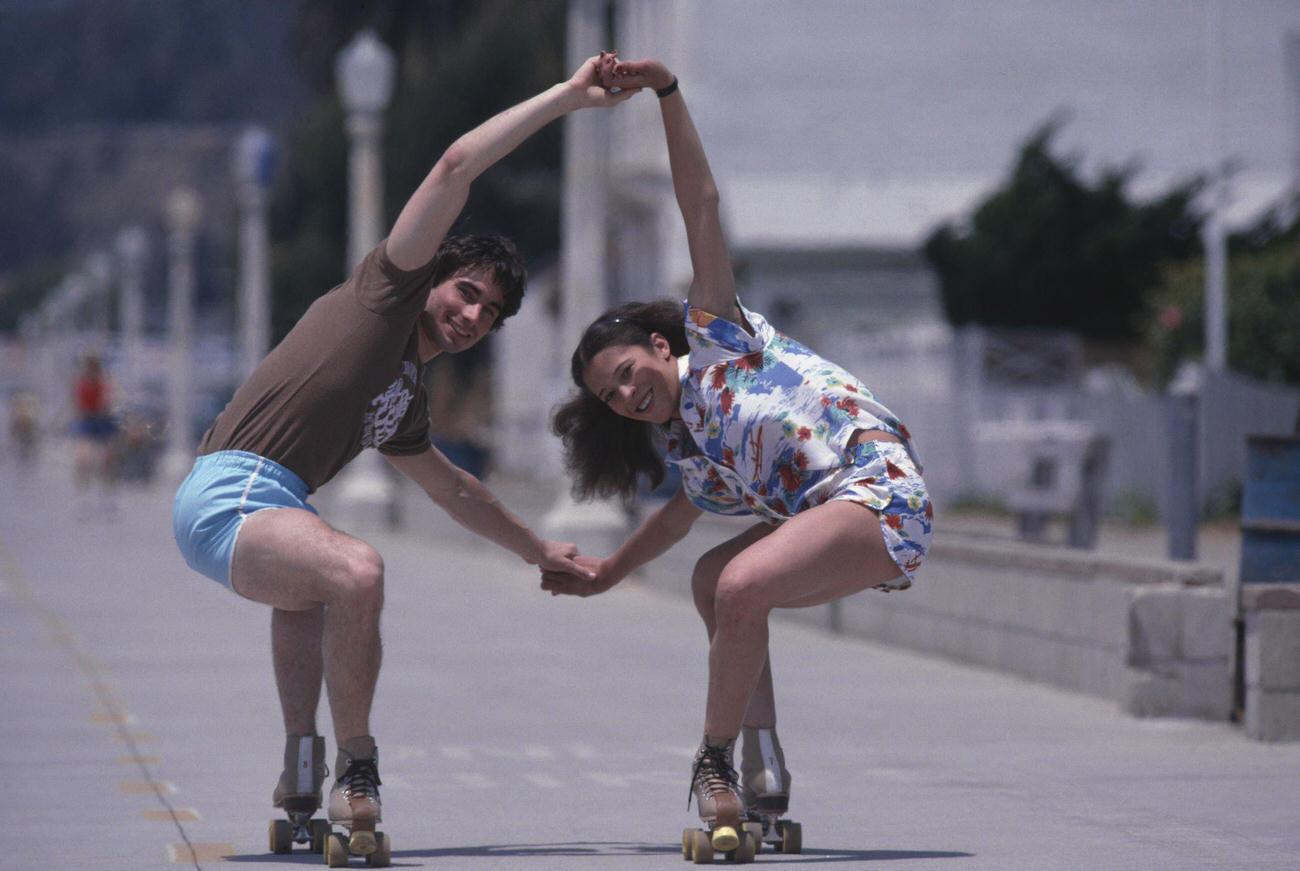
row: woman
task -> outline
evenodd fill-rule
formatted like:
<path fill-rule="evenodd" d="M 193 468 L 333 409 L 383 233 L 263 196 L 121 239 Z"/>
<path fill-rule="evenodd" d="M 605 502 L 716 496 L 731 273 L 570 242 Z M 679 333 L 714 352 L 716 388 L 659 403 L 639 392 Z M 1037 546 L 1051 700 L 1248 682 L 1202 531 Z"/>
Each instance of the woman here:
<path fill-rule="evenodd" d="M 776 819 L 787 810 L 790 779 L 777 736 L 766 621 L 772 609 L 816 606 L 868 589 L 906 589 L 924 557 L 931 533 L 931 508 L 907 429 L 853 376 L 782 334 L 739 304 L 719 216 L 719 196 L 676 78 L 658 61 L 621 62 L 614 59 L 603 66 L 606 87 L 655 89 L 660 101 L 675 193 L 686 228 L 694 275 L 685 307 L 672 301 L 623 304 L 589 326 L 572 358 L 572 374 L 580 392 L 555 412 L 554 430 L 562 437 L 578 495 L 632 495 L 642 474 L 658 485 L 668 461 L 681 470 L 682 488 L 608 559 L 578 558 L 597 573 L 595 582 L 556 572 L 543 573 L 543 587 L 555 594 L 589 595 L 605 591 L 683 538 L 702 511 L 756 515 L 761 522 L 699 558 L 692 581 L 694 599 L 710 638 L 708 692 L 703 736 L 692 774 L 692 791 L 711 836 L 696 836 L 693 850 L 749 850 L 743 820 L 763 821 L 769 839 L 797 852 L 798 830 Z M 741 775 L 733 770 L 733 746 L 743 730 Z"/>

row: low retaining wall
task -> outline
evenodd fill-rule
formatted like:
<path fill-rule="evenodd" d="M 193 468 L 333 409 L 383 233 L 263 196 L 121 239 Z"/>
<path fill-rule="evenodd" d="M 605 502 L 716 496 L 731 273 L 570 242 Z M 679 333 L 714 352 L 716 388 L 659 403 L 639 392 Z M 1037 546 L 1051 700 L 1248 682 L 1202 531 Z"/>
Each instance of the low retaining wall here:
<path fill-rule="evenodd" d="M 1137 716 L 1181 716 L 1227 721 L 1232 711 L 1234 604 L 1218 568 L 1192 563 L 1124 558 L 1062 548 L 1004 542 L 947 533 L 939 537 L 916 585 L 906 592 L 886 593 L 868 591 L 827 606 L 778 612 L 780 616 L 902 647 L 1004 671 L 1065 689 L 1116 700 L 1122 709 Z M 655 564 L 646 575 L 652 584 L 689 594 L 689 566 L 672 559 L 670 565 Z"/>
<path fill-rule="evenodd" d="M 1300 583 L 1273 585 L 1259 584 L 1242 585 L 1242 603 L 1245 635 L 1244 652 L 1245 719 L 1246 732 L 1252 738 L 1268 741 L 1300 741 Z"/>

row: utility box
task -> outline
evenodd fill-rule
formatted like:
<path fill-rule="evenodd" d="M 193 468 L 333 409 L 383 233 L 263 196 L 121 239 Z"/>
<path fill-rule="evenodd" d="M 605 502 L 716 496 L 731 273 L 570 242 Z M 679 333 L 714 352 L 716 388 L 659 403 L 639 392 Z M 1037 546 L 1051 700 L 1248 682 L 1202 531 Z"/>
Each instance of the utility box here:
<path fill-rule="evenodd" d="M 1247 471 L 1242 504 L 1241 605 L 1245 632 L 1243 661 L 1245 692 L 1245 725 L 1248 736 L 1265 741 L 1300 741 L 1300 436 L 1252 436 L 1247 439 Z"/>

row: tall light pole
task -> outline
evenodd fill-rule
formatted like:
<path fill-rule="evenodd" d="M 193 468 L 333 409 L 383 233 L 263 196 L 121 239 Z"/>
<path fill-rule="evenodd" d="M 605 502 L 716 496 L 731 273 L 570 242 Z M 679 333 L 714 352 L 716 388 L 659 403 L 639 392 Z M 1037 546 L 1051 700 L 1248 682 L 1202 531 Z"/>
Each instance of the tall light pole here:
<path fill-rule="evenodd" d="M 105 251 L 95 250 L 87 256 L 84 263 L 83 271 L 88 283 L 88 310 L 91 348 L 102 354 L 106 354 L 109 336 L 111 331 L 110 320 L 110 283 L 112 276 L 112 259 Z"/>
<path fill-rule="evenodd" d="M 351 271 L 380 240 L 383 234 L 383 198 L 381 146 L 382 136 L 382 116 L 391 96 L 395 73 L 394 55 L 371 30 L 359 33 L 341 52 L 336 63 L 336 78 L 342 103 L 347 113 L 346 125 L 349 138 L 349 228 L 347 269 Z"/>
<path fill-rule="evenodd" d="M 193 371 L 195 266 L 196 235 L 201 215 L 201 203 L 197 194 L 188 188 L 178 188 L 171 193 L 165 207 L 168 230 L 168 325 L 168 390 L 167 445 L 162 469 L 167 481 L 176 482 L 185 475 L 193 464 L 196 441 L 192 429 L 193 406 L 191 400 L 194 387 Z"/>
<path fill-rule="evenodd" d="M 1205 362 L 1208 372 L 1219 373 L 1227 370 L 1227 263 L 1228 259 L 1225 214 L 1229 199 L 1227 169 L 1225 165 L 1224 85 L 1226 80 L 1223 35 L 1226 18 L 1222 0 L 1211 0 L 1206 6 L 1207 95 L 1209 131 L 1207 139 L 1211 172 L 1208 213 L 1203 232 L 1205 255 Z"/>
<path fill-rule="evenodd" d="M 358 34 L 341 52 L 336 63 L 336 81 L 343 106 L 347 113 L 346 127 L 349 138 L 349 222 L 346 266 L 350 273 L 383 237 L 382 114 L 391 96 L 395 73 L 394 55 L 369 29 Z M 365 450 L 339 476 L 339 498 L 359 518 L 375 516 L 375 509 L 384 515 L 390 528 L 400 524 L 396 489 L 377 451 Z"/>
<path fill-rule="evenodd" d="M 610 113 L 586 110 L 569 113 L 564 120 L 564 183 L 562 206 L 560 340 L 562 359 L 567 359 L 567 350 L 576 346 L 586 326 L 603 312 L 606 304 L 607 268 L 606 264 L 609 169 Z M 570 492 L 570 481 L 562 479 L 556 501 L 542 521 L 548 534 L 577 539 L 601 539 L 624 529 L 627 520 L 611 503 L 576 503 Z M 569 0 L 566 39 L 566 69 L 575 69 L 588 57 L 609 44 L 606 27 L 608 0 Z M 591 544 L 580 540 L 579 546 Z"/>
<path fill-rule="evenodd" d="M 140 226 L 130 226 L 121 230 L 115 238 L 114 245 L 118 261 L 119 314 L 122 356 L 121 378 L 127 401 L 138 401 L 142 390 L 142 349 L 144 318 L 143 282 L 144 264 L 148 251 L 148 236 Z"/>
<path fill-rule="evenodd" d="M 274 138 L 262 127 L 249 127 L 236 142 L 234 166 L 240 211 L 240 249 L 238 307 L 239 336 L 238 351 L 238 369 L 241 380 L 248 377 L 270 348 L 271 332 L 270 266 L 267 220 L 268 194 L 275 167 L 276 151 Z"/>

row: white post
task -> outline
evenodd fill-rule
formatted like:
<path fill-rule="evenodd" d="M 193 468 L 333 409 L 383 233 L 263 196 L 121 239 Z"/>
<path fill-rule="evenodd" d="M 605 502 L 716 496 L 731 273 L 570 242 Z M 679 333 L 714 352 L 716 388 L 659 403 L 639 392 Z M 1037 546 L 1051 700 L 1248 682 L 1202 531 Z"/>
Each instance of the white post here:
<path fill-rule="evenodd" d="M 1227 368 L 1227 249 L 1225 215 L 1229 197 L 1224 138 L 1224 102 L 1225 62 L 1222 36 L 1225 20 L 1222 0 L 1209 0 L 1206 7 L 1207 98 L 1210 128 L 1208 137 L 1209 159 L 1212 174 L 1208 213 L 1203 232 L 1203 242 L 1205 249 L 1205 364 L 1208 372 L 1224 372 Z"/>
<path fill-rule="evenodd" d="M 604 311 L 607 299 L 606 230 L 608 208 L 610 113 L 597 110 L 584 110 L 568 114 L 565 119 L 560 306 L 560 359 L 566 363 L 587 325 Z M 561 479 L 559 496 L 542 522 L 548 534 L 566 538 L 601 538 L 625 528 L 627 522 L 620 509 L 609 503 L 578 503 L 571 497 L 569 480 Z M 593 54 L 609 46 L 606 25 L 607 0 L 570 0 L 566 36 L 566 70 L 572 70 Z M 566 371 L 561 377 L 566 392 L 570 381 Z"/>
<path fill-rule="evenodd" d="M 118 260 L 119 311 L 122 361 L 120 379 L 126 399 L 131 403 L 141 398 L 143 376 L 142 347 L 144 324 L 143 276 L 145 258 L 148 252 L 148 236 L 140 226 L 131 226 L 120 230 L 114 242 Z"/>
<path fill-rule="evenodd" d="M 235 169 L 240 210 L 240 249 L 238 303 L 239 333 L 237 369 L 240 381 L 248 377 L 270 348 L 271 334 L 270 263 L 267 215 L 268 193 L 274 171 L 275 149 L 274 138 L 262 127 L 251 127 L 242 134 L 236 144 Z"/>
<path fill-rule="evenodd" d="M 195 276 L 195 240 L 201 213 L 201 203 L 196 193 L 186 188 L 173 190 L 166 204 L 169 254 L 168 269 L 168 285 L 169 295 L 167 445 L 163 463 L 165 481 L 178 482 L 193 465 L 196 441 L 191 422 L 193 407 L 191 401 L 194 385 L 192 366 Z"/>
<path fill-rule="evenodd" d="M 107 369 L 108 363 L 107 356 L 110 331 L 110 283 L 112 276 L 112 261 L 109 255 L 101 250 L 96 250 L 85 258 L 84 271 L 88 284 L 88 306 L 90 340 L 89 349 L 106 358 L 102 361 Z"/>
<path fill-rule="evenodd" d="M 362 31 L 340 53 L 336 63 L 336 81 L 347 116 L 347 130 L 349 137 L 349 214 L 347 268 L 350 273 L 383 237 L 383 198 L 381 145 L 382 137 L 382 114 L 391 96 L 395 70 L 394 54 L 370 31 Z M 376 451 L 364 451 L 339 475 L 339 499 L 358 519 L 383 515 L 391 528 L 400 525 L 396 488 L 385 463 Z"/>

